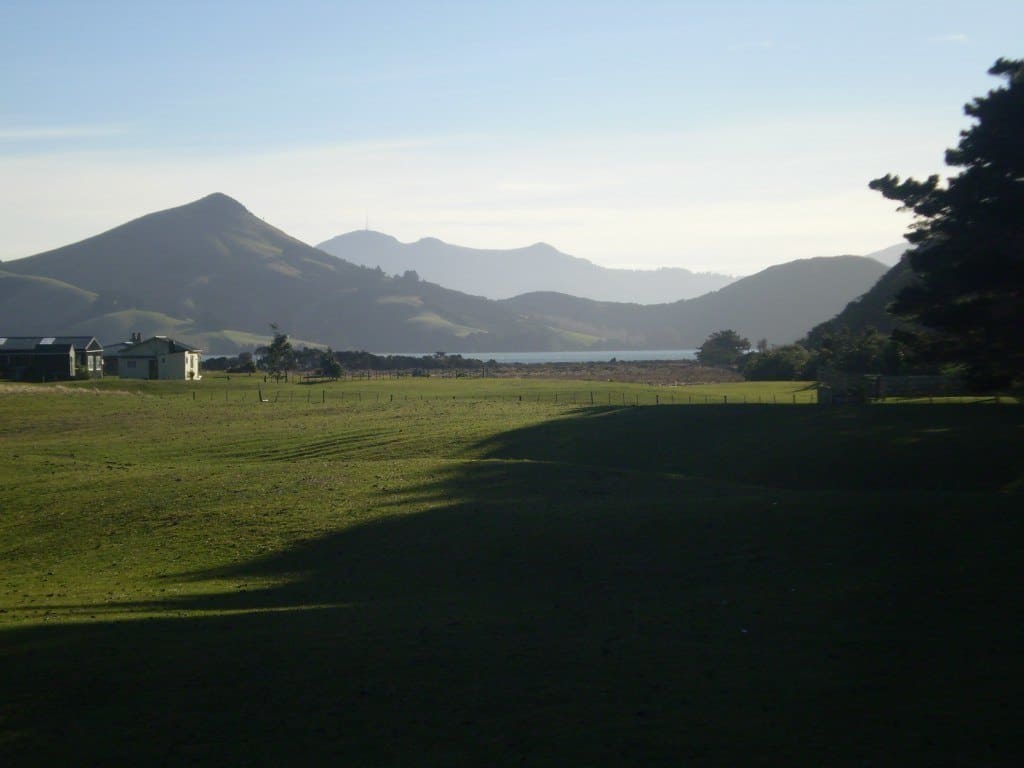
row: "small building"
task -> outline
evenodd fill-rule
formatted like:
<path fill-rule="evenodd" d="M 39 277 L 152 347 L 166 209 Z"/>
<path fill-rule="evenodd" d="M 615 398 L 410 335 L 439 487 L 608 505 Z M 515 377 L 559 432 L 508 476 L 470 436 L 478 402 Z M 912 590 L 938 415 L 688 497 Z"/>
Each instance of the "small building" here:
<path fill-rule="evenodd" d="M 847 373 L 824 368 L 818 375 L 818 403 L 822 405 L 860 404 L 892 397 L 912 398 L 931 397 L 945 397 L 963 394 L 965 390 L 963 381 L 958 377 L 950 375 L 892 375 Z"/>
<path fill-rule="evenodd" d="M 0 377 L 16 380 L 39 381 L 67 380 L 75 378 L 77 369 L 83 369 L 92 377 L 103 377 L 103 348 L 94 336 L 0 337 Z"/>
<path fill-rule="evenodd" d="M 139 339 L 121 347 L 117 355 L 117 371 L 121 378 L 160 380 L 200 380 L 200 350 L 164 336 L 155 336 L 146 340 Z"/>
<path fill-rule="evenodd" d="M 132 346 L 132 342 L 117 342 L 119 343 L 109 344 L 104 347 L 104 371 L 105 375 L 114 376 L 118 376 L 120 372 L 119 370 L 120 356 L 124 350 Z"/>

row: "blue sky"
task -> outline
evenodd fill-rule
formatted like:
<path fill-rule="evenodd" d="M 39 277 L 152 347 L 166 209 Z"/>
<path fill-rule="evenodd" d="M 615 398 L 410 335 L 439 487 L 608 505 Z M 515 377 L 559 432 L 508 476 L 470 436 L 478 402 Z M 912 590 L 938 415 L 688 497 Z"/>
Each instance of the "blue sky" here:
<path fill-rule="evenodd" d="M 897 242 L 910 221 L 866 185 L 884 172 L 920 175 L 942 171 L 942 153 L 966 124 L 961 105 L 998 84 L 984 73 L 998 56 L 1021 57 L 1022 2 L 519 2 L 65 3 L 12 0 L 3 6 L 0 39 L 5 65 L 0 72 L 0 259 L 17 258 L 81 239 L 145 213 L 222 190 L 284 230 L 312 244 L 365 224 L 408 241 L 427 236 L 479 247 L 515 247 L 542 240 L 602 264 L 645 267 L 672 265 L 744 274 L 791 258 L 875 250 Z"/>

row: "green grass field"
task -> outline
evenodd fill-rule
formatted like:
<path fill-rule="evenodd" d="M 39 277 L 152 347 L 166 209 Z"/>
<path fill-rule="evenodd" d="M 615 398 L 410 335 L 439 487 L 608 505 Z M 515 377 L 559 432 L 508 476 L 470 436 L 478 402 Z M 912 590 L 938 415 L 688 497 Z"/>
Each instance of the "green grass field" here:
<path fill-rule="evenodd" d="M 683 764 L 920 765 L 1015 764 L 1020 716 L 1021 570 L 1024 411 L 1012 405 L 952 404 L 825 409 L 812 406 L 814 392 L 798 382 L 666 388 L 609 383 L 489 379 L 386 379 L 307 386 L 234 376 L 187 384 L 107 381 L 28 387 L 0 384 L 0 763 L 21 764 L 679 765 Z"/>

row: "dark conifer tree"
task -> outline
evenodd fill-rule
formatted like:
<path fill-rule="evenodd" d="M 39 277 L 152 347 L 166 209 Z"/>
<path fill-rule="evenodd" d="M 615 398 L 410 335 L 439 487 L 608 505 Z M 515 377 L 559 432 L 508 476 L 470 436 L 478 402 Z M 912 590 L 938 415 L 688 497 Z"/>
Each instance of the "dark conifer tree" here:
<path fill-rule="evenodd" d="M 870 187 L 903 204 L 901 210 L 912 210 L 917 218 L 906 238 L 915 246 L 909 253 L 910 263 L 918 279 L 899 293 L 891 309 L 928 329 L 927 346 L 936 360 L 963 365 L 970 380 L 982 387 L 997 387 L 1024 380 L 1024 136 L 1024 60 L 999 59 L 988 73 L 1005 78 L 1008 83 L 965 105 L 965 112 L 977 122 L 962 133 L 957 149 L 946 150 L 946 164 L 963 170 L 943 184 L 937 174 L 923 181 L 890 175 L 871 181 Z"/>

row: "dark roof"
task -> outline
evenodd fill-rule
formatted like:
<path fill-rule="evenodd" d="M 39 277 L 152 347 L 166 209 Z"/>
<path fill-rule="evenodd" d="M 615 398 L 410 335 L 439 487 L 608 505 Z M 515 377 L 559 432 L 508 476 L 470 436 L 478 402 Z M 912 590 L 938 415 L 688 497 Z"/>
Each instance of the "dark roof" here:
<path fill-rule="evenodd" d="M 94 336 L 76 336 L 26 337 L 22 336 L 14 337 L 8 337 L 0 336 L 0 352 L 26 352 L 30 351 L 60 353 L 65 353 L 70 349 L 96 351 L 104 350 Z"/>
<path fill-rule="evenodd" d="M 158 354 L 173 354 L 183 352 L 198 352 L 202 350 L 164 336 L 155 336 L 133 344 L 127 344 L 116 353 L 120 356 L 131 356 L 146 357 Z"/>

